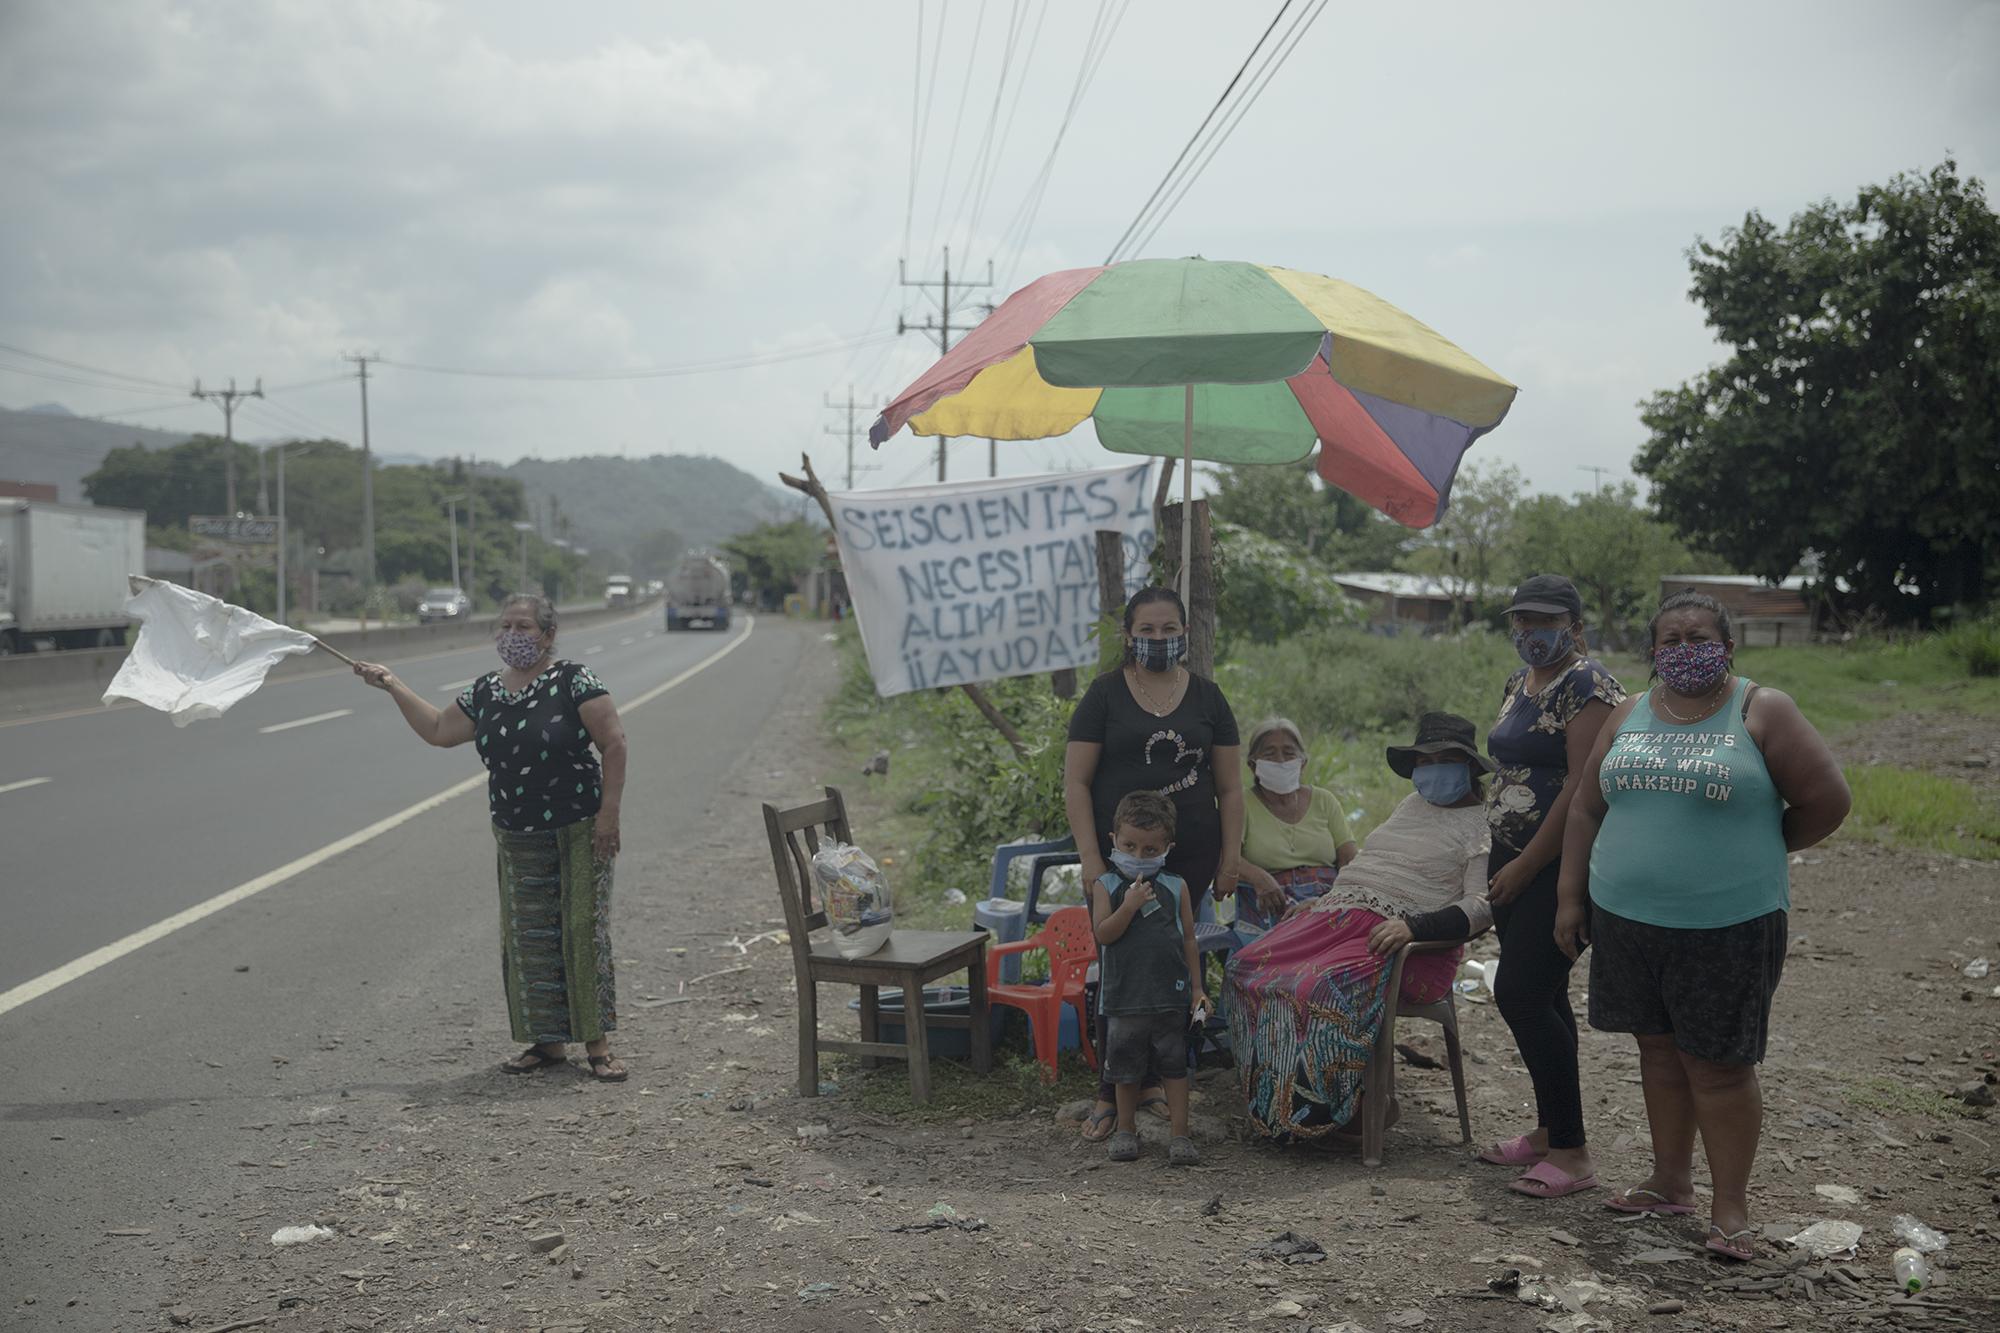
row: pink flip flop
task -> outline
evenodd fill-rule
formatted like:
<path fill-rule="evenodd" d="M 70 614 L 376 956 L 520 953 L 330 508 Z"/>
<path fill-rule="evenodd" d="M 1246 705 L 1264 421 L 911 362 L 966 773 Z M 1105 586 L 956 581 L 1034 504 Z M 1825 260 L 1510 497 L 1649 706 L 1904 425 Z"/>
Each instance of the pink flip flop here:
<path fill-rule="evenodd" d="M 1692 1214 L 1695 1210 L 1694 1205 L 1675 1203 L 1659 1192 L 1640 1187 L 1631 1187 L 1606 1200 L 1605 1206 L 1612 1211 L 1627 1214 L 1673 1216 Z M 1646 1199 L 1657 1201 L 1646 1203 Z"/>
<path fill-rule="evenodd" d="M 1531 1197 L 1546 1199 L 1558 1198 L 1598 1187 L 1599 1183 L 1594 1174 L 1579 1178 L 1573 1177 L 1547 1161 L 1541 1161 L 1507 1186 L 1510 1190 Z"/>
<path fill-rule="evenodd" d="M 1535 1148 L 1527 1135 L 1499 1142 L 1478 1155 L 1479 1161 L 1502 1166 L 1519 1166 L 1542 1161 L 1547 1154 Z"/>

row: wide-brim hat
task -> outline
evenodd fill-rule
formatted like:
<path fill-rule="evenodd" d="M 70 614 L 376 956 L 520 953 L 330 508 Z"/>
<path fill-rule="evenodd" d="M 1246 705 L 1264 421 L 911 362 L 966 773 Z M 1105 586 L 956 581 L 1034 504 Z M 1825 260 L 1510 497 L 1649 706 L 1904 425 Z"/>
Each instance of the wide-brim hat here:
<path fill-rule="evenodd" d="M 1433 711 L 1420 716 L 1415 740 L 1410 745 L 1386 747 L 1387 763 L 1399 777 L 1410 779 L 1419 757 L 1449 752 L 1459 753 L 1484 772 L 1491 773 L 1495 768 L 1494 763 L 1477 749 L 1475 724 L 1459 715 Z"/>

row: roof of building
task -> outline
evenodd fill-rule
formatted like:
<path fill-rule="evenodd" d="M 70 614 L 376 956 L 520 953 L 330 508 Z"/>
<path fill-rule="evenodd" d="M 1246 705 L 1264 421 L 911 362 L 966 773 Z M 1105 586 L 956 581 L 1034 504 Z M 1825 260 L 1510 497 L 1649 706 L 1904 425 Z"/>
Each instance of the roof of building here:
<path fill-rule="evenodd" d="M 1333 577 L 1336 583 L 1352 589 L 1400 598 L 1417 598 L 1451 600 L 1454 595 L 1442 581 L 1426 576 L 1394 572 L 1359 572 L 1355 573 L 1336 573 Z"/>

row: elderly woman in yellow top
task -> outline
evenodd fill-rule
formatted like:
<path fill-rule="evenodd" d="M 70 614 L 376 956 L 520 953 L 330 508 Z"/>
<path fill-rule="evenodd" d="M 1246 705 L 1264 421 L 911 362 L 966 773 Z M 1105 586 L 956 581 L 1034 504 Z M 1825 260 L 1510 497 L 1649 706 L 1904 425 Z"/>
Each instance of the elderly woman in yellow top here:
<path fill-rule="evenodd" d="M 1244 835 L 1236 895 L 1237 933 L 1247 939 L 1268 930 L 1296 904 L 1324 895 L 1357 852 L 1344 811 L 1332 791 L 1303 784 L 1306 750 L 1297 724 L 1275 715 L 1259 723 L 1250 733 L 1245 753 L 1253 776 L 1250 799 L 1245 802 Z"/>

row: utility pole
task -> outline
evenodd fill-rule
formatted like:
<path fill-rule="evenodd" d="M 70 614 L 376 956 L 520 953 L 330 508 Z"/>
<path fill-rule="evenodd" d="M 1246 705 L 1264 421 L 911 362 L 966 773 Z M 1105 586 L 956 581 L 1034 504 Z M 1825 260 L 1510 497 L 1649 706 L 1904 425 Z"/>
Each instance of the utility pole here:
<path fill-rule="evenodd" d="M 464 591 L 460 579 L 459 552 L 456 523 L 456 510 L 458 502 L 466 498 L 461 492 L 445 498 L 450 528 L 450 542 L 452 586 L 457 591 Z"/>
<path fill-rule="evenodd" d="M 1612 469 L 1600 466 L 1579 465 L 1579 469 L 1593 474 L 1596 482 L 1595 488 L 1598 493 L 1602 493 L 1604 489 L 1603 477 Z"/>
<path fill-rule="evenodd" d="M 368 392 L 368 364 L 372 357 L 367 354 L 350 354 L 342 358 L 358 364 L 362 436 L 363 565 L 364 617 L 367 600 L 372 595 L 376 579 L 375 534 L 372 465 L 369 423 Z"/>
<path fill-rule="evenodd" d="M 221 406 L 225 421 L 225 455 L 226 509 L 232 518 L 237 512 L 237 490 L 233 430 L 233 415 L 238 401 L 247 398 L 264 398 L 260 376 L 256 383 L 256 387 L 249 391 L 238 390 L 233 376 L 227 389 L 204 390 L 198 378 L 190 395 L 195 398 L 215 401 Z M 267 507 L 267 497 L 264 493 L 263 480 L 263 459 L 259 453 L 260 513 Z"/>
<path fill-rule="evenodd" d="M 904 261 L 899 260 L 899 281 L 902 286 L 926 289 L 937 287 L 941 289 L 938 299 L 939 315 L 918 324 L 909 323 L 899 315 L 896 332 L 900 335 L 914 330 L 937 335 L 940 357 L 948 352 L 954 327 L 952 321 L 957 311 L 953 303 L 953 285 L 948 246 L 943 250 L 943 277 L 936 280 L 908 280 Z M 937 447 L 938 482 L 946 481 L 946 447 L 949 439 L 940 435 Z M 989 288 L 993 285 L 992 265 L 989 259 L 987 279 L 980 281 L 960 281 L 957 285 L 962 295 L 970 289 Z M 971 326 L 962 324 L 957 327 L 961 331 Z"/>
<path fill-rule="evenodd" d="M 856 411 L 861 410 L 873 410 L 881 405 L 874 402 L 857 402 L 851 383 L 847 388 L 845 403 L 824 396 L 824 404 L 827 409 L 845 410 L 847 423 L 844 428 L 832 426 L 823 427 L 824 433 L 838 437 L 844 436 L 846 444 L 846 490 L 853 490 L 856 473 L 877 470 L 870 464 L 857 469 L 854 460 L 855 439 L 866 429 L 857 426 Z"/>

